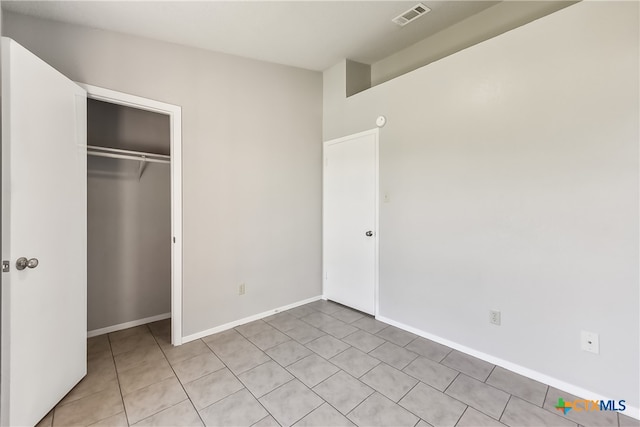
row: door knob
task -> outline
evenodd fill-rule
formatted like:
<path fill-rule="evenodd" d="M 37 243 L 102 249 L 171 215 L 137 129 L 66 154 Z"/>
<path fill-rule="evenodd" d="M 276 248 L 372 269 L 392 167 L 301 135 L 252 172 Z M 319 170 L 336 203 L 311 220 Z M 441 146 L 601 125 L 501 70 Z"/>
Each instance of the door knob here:
<path fill-rule="evenodd" d="M 373 232 L 372 231 L 368 231 L 364 234 L 367 234 L 365 235 L 369 237 L 373 236 Z"/>
<path fill-rule="evenodd" d="M 27 259 L 26 257 L 20 257 L 16 262 L 16 266 L 17 270 L 23 270 L 28 267 L 32 269 L 37 267 L 39 263 L 38 259 L 36 258 Z"/>

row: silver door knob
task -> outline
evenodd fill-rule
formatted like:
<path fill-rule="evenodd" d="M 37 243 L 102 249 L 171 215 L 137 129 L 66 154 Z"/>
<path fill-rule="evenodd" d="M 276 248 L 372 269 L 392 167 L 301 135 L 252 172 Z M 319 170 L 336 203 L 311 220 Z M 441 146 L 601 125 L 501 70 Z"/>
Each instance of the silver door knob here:
<path fill-rule="evenodd" d="M 32 269 L 37 267 L 39 263 L 38 259 L 36 258 L 27 259 L 26 257 L 20 257 L 16 262 L 16 266 L 17 270 L 23 270 L 28 267 Z"/>
<path fill-rule="evenodd" d="M 364 234 L 369 237 L 373 236 L 373 232 L 372 231 L 368 231 Z"/>

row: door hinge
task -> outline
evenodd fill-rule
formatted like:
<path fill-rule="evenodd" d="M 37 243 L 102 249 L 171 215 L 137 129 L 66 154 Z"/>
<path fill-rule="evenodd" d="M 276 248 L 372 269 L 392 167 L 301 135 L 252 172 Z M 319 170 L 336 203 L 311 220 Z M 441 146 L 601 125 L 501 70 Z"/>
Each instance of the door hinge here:
<path fill-rule="evenodd" d="M 10 262 L 8 261 L 2 261 L 2 272 L 9 272 L 10 270 Z"/>

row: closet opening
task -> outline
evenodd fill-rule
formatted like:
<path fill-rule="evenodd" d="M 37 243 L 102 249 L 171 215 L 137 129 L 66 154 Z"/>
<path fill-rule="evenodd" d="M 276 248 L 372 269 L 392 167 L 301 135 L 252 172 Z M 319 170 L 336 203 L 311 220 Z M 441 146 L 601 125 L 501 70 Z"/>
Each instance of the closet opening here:
<path fill-rule="evenodd" d="M 89 337 L 156 322 L 153 327 L 165 329 L 167 338 L 174 345 L 182 344 L 182 315 L 181 311 L 182 289 L 181 160 L 181 111 L 180 107 L 92 86 L 81 84 L 87 91 L 87 326 Z"/>

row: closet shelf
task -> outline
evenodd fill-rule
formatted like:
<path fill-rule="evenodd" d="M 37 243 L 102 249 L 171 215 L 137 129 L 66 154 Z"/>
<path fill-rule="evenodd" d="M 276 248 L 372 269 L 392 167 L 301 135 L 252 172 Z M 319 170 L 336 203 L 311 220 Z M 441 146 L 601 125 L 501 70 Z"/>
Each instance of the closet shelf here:
<path fill-rule="evenodd" d="M 139 161 L 138 179 L 140 179 L 147 163 L 155 163 L 170 164 L 170 156 L 166 155 L 128 150 L 117 149 L 98 146 L 87 145 L 87 154 L 92 156 Z"/>

